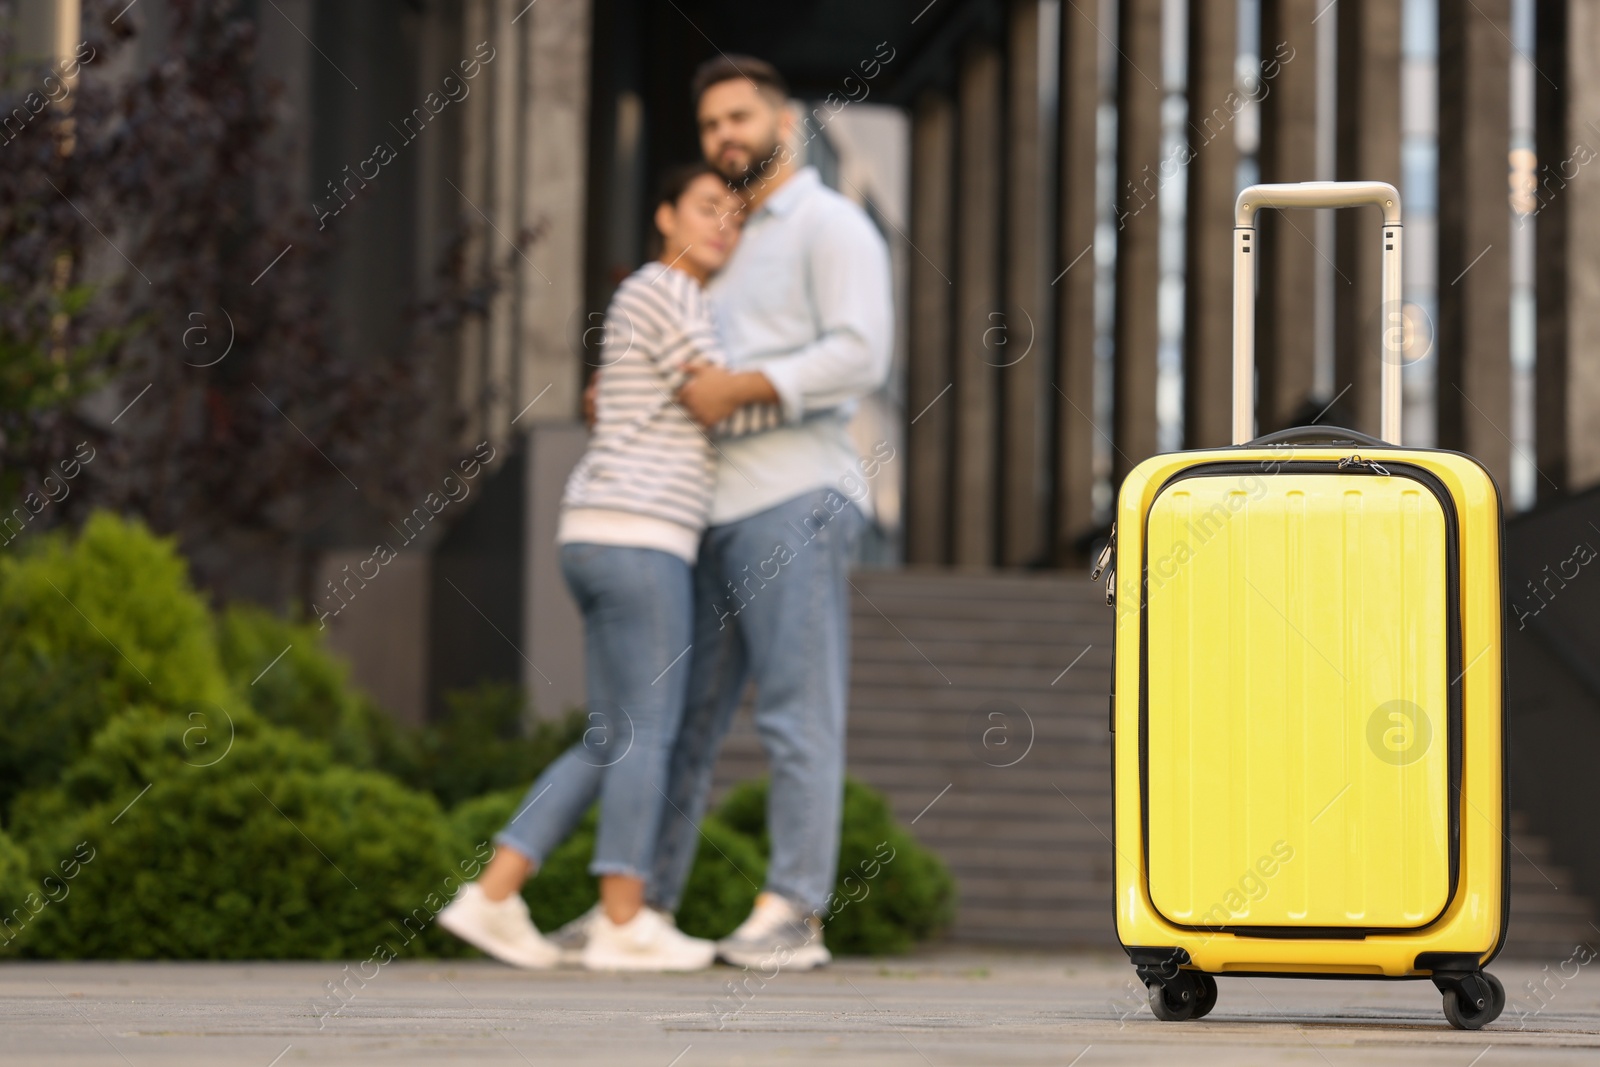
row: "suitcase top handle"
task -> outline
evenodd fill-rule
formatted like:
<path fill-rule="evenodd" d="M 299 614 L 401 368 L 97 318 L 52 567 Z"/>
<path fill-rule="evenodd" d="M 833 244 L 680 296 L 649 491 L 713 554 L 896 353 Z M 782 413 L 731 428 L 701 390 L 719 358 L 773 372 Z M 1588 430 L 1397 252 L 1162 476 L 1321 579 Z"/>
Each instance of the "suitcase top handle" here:
<path fill-rule="evenodd" d="M 1254 185 L 1243 190 L 1237 199 L 1234 235 L 1234 307 L 1233 444 L 1245 444 L 1254 436 L 1255 374 L 1256 234 L 1255 215 L 1261 208 L 1333 208 L 1376 206 L 1383 212 L 1381 348 L 1383 361 L 1380 383 L 1382 440 L 1397 447 L 1401 442 L 1401 375 L 1404 333 L 1401 267 L 1402 235 L 1400 195 L 1393 185 L 1382 182 L 1309 182 Z"/>

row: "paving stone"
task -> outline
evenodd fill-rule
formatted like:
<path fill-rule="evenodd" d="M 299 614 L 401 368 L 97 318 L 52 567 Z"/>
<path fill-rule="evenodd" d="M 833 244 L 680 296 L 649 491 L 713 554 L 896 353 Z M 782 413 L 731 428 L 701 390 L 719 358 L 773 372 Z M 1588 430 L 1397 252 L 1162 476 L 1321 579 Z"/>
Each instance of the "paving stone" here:
<path fill-rule="evenodd" d="M 1118 955 L 1025 953 L 943 948 L 906 958 L 841 961 L 819 972 L 764 977 L 725 967 L 694 975 L 612 976 L 573 971 L 522 973 L 487 961 L 397 961 L 364 973 L 342 963 L 10 963 L 0 966 L 0 1064 L 101 1067 L 224 1065 L 288 1067 L 304 1064 L 622 1065 L 644 1067 L 760 1064 L 1011 1065 L 1182 1064 L 1186 1067 L 1301 1064 L 1331 1066 L 1396 1064 L 1459 1067 L 1600 1063 L 1600 975 L 1559 960 L 1493 966 L 1509 991 L 1502 1020 L 1482 1032 L 1449 1030 L 1431 983 L 1223 979 L 1216 1011 L 1201 1023 L 1159 1023 L 1151 1017 L 1125 960 Z M 329 1000 L 326 983 L 345 981 L 345 1000 Z M 1543 982 L 1542 1001 L 1528 991 L 1533 982 Z"/>

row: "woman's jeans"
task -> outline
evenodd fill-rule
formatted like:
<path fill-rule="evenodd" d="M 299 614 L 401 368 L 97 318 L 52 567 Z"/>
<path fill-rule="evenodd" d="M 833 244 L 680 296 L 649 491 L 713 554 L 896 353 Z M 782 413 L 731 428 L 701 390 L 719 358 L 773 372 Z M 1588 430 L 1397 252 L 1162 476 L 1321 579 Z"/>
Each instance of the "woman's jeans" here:
<path fill-rule="evenodd" d="M 564 544 L 559 551 L 563 574 L 585 620 L 587 725 L 583 739 L 548 767 L 529 790 L 512 819 L 494 840 L 540 863 L 573 831 L 597 796 L 600 800 L 599 830 L 590 873 L 649 878 L 665 794 L 667 761 L 679 728 L 687 687 L 693 598 L 691 565 L 670 553 L 649 549 L 591 544 Z"/>

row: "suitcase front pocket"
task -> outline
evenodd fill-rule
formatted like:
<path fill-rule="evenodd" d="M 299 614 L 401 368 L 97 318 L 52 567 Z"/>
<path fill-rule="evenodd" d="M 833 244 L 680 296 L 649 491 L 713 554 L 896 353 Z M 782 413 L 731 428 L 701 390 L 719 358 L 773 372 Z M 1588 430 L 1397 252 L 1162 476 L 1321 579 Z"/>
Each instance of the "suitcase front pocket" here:
<path fill-rule="evenodd" d="M 1208 463 L 1185 472 L 1164 485 L 1151 504 L 1145 531 L 1141 745 L 1148 892 L 1158 912 L 1177 925 L 1283 935 L 1416 929 L 1437 920 L 1451 900 L 1456 877 L 1458 819 L 1450 799 L 1459 774 L 1459 716 L 1450 676 L 1460 670 L 1454 591 L 1456 578 L 1455 514 L 1448 496 L 1427 471 L 1401 464 L 1358 470 L 1310 460 L 1273 465 Z"/>

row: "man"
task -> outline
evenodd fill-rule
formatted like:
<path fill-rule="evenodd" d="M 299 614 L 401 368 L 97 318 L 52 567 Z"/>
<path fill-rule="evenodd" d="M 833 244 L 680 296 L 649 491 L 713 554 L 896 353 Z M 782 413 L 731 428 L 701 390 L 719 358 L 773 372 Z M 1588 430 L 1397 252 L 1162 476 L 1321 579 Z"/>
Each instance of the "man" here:
<path fill-rule="evenodd" d="M 766 885 L 748 919 L 719 945 L 719 956 L 735 965 L 808 969 L 830 960 L 820 930 L 836 875 L 842 796 L 849 643 L 849 560 L 865 518 L 840 488 L 855 485 L 859 458 L 845 430 L 856 399 L 883 385 L 891 362 L 892 302 L 887 245 L 861 208 L 823 185 L 815 168 L 799 166 L 788 146 L 796 128 L 784 82 L 773 66 L 748 56 L 719 56 L 698 69 L 692 86 L 703 154 L 747 202 L 741 244 L 710 290 L 729 356 L 728 369 L 704 369 L 680 389 L 678 403 L 702 426 L 713 425 L 747 403 L 780 404 L 784 425 L 763 434 L 718 442 L 720 456 L 711 517 L 696 567 L 695 626 L 688 701 L 673 757 L 648 899 L 662 910 L 675 911 L 697 850 L 715 756 L 749 679 L 757 690 L 754 720 L 772 769 L 767 817 L 771 849 Z"/>

